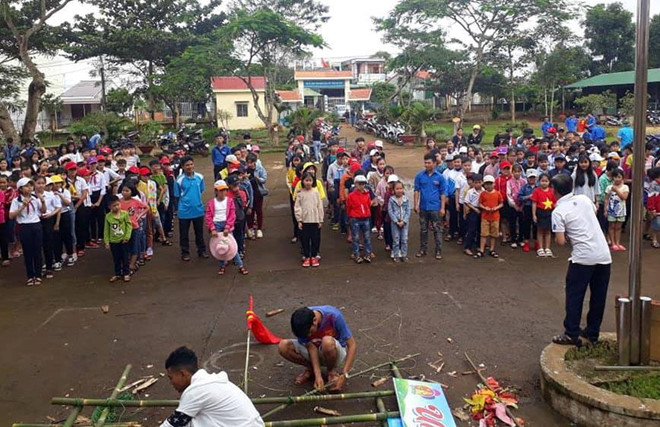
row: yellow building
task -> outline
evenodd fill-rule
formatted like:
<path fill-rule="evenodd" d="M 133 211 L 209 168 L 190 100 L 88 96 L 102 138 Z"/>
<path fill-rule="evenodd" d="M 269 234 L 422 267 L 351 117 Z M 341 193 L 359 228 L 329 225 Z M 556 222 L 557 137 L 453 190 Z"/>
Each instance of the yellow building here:
<path fill-rule="evenodd" d="M 216 104 L 216 112 L 225 111 L 230 113 L 232 118 L 228 122 L 229 129 L 243 129 L 264 128 L 265 126 L 263 122 L 259 117 L 256 110 L 252 94 L 247 85 L 241 78 L 232 76 L 222 76 L 220 77 L 213 77 L 211 82 Z M 266 114 L 265 100 L 266 81 L 266 77 L 251 77 L 252 83 L 259 96 L 259 105 L 263 113 Z"/>

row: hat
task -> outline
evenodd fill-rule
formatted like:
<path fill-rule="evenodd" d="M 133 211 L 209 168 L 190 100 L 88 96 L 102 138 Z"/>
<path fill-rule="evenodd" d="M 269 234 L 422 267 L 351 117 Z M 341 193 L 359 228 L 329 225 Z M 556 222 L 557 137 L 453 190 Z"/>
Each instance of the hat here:
<path fill-rule="evenodd" d="M 50 178 L 51 183 L 60 183 L 64 182 L 63 178 L 60 175 L 56 174 L 51 177 Z"/>
<path fill-rule="evenodd" d="M 399 177 L 397 175 L 393 174 L 392 174 L 388 177 L 387 182 L 388 183 L 390 183 L 399 181 Z"/>
<path fill-rule="evenodd" d="M 616 152 L 611 152 L 608 154 L 608 158 L 620 160 L 620 157 L 618 153 Z"/>
<path fill-rule="evenodd" d="M 133 166 L 128 169 L 128 172 L 135 174 L 139 174 L 140 173 L 140 169 L 136 166 Z"/>
<path fill-rule="evenodd" d="M 214 184 L 215 191 L 216 190 L 224 190 L 228 189 L 228 187 L 225 181 L 223 180 L 217 180 Z"/>
<path fill-rule="evenodd" d="M 361 165 L 360 164 L 356 162 L 356 163 L 351 164 L 350 169 L 349 167 L 350 173 L 354 173 L 360 170 L 361 169 Z"/>
<path fill-rule="evenodd" d="M 526 175 L 527 178 L 534 177 L 538 177 L 539 174 L 537 169 L 532 168 L 532 169 L 527 170 Z"/>
<path fill-rule="evenodd" d="M 315 164 L 311 162 L 306 162 L 303 166 L 302 170 L 303 172 L 309 168 L 312 167 L 316 170 L 317 169 Z"/>
<path fill-rule="evenodd" d="M 229 156 L 228 154 L 225 158 L 226 163 L 236 164 L 240 164 L 240 162 L 235 155 L 231 154 Z"/>
<path fill-rule="evenodd" d="M 32 180 L 28 178 L 24 177 L 20 179 L 19 179 L 17 183 L 17 189 L 19 189 L 28 184 L 33 181 Z"/>
<path fill-rule="evenodd" d="M 165 156 L 160 159 L 161 166 L 162 165 L 169 165 L 171 163 L 169 158 L 166 156 Z"/>
<path fill-rule="evenodd" d="M 383 142 L 380 140 L 376 140 L 374 143 L 375 146 L 381 148 L 383 148 Z"/>
<path fill-rule="evenodd" d="M 505 146 L 501 146 L 497 148 L 497 152 L 498 156 L 501 155 L 506 155 L 508 152 L 508 148 Z"/>
<path fill-rule="evenodd" d="M 344 153 L 346 153 L 346 151 L 344 147 L 339 147 L 337 150 L 337 154 Z"/>
<path fill-rule="evenodd" d="M 498 156 L 498 151 L 496 150 L 492 152 L 491 153 L 489 157 L 491 158 L 495 157 L 496 159 Z"/>
<path fill-rule="evenodd" d="M 554 157 L 554 161 L 561 160 L 566 161 L 566 157 L 561 153 L 560 153 L 555 156 Z"/>
<path fill-rule="evenodd" d="M 228 186 L 233 186 L 238 184 L 239 183 L 239 179 L 237 176 L 233 175 L 229 175 L 226 179 L 225 181 Z"/>
<path fill-rule="evenodd" d="M 359 175 L 355 177 L 354 180 L 355 183 L 367 183 L 367 178 L 363 175 Z"/>
<path fill-rule="evenodd" d="M 369 156 L 379 155 L 379 151 L 375 149 L 373 149 L 369 152 Z"/>
<path fill-rule="evenodd" d="M 374 142 L 370 142 L 367 144 L 367 148 L 370 149 L 371 149 L 375 148 L 375 144 Z"/>
<path fill-rule="evenodd" d="M 589 160 L 593 162 L 593 161 L 600 162 L 603 160 L 599 153 L 593 153 L 589 155 Z"/>
<path fill-rule="evenodd" d="M 493 183 L 495 182 L 495 178 L 491 175 L 487 175 L 483 178 L 483 182 L 486 183 Z"/>
<path fill-rule="evenodd" d="M 547 133 L 552 134 L 553 134 L 557 133 L 557 129 L 554 127 L 550 127 L 549 129 L 548 127 Z"/>
<path fill-rule="evenodd" d="M 89 165 L 95 163 L 99 162 L 98 161 L 97 157 L 89 157 L 87 160 L 87 164 Z"/>
<path fill-rule="evenodd" d="M 258 145 L 254 145 L 251 147 L 251 151 L 254 152 L 260 152 L 260 147 Z"/>
<path fill-rule="evenodd" d="M 110 155 L 112 154 L 112 150 L 110 148 L 104 147 L 105 148 L 101 148 L 100 151 L 103 155 Z"/>
<path fill-rule="evenodd" d="M 46 177 L 45 180 L 45 184 L 46 186 L 54 184 L 53 183 L 53 182 L 51 178 L 50 177 Z"/>
<path fill-rule="evenodd" d="M 78 176 L 83 177 L 89 176 L 91 173 L 91 171 L 85 167 L 81 167 L 83 168 L 78 169 L 77 174 Z"/>
<path fill-rule="evenodd" d="M 225 237 L 223 233 L 219 233 L 217 236 L 211 237 L 209 244 L 209 248 L 212 256 L 219 261 L 230 261 L 237 255 L 237 243 L 232 234 L 230 233 Z"/>
<path fill-rule="evenodd" d="M 75 162 L 69 161 L 71 162 L 67 162 L 64 167 L 66 171 L 67 170 L 73 170 L 77 169 L 77 165 Z"/>
<path fill-rule="evenodd" d="M 106 160 L 106 158 L 105 157 L 101 155 L 102 156 L 98 156 L 97 158 L 97 162 L 105 162 Z"/>
<path fill-rule="evenodd" d="M 458 152 L 460 153 L 458 154 L 467 154 L 468 152 L 468 148 L 464 146 L 462 146 L 463 147 L 460 147 Z"/>
<path fill-rule="evenodd" d="M 507 161 L 504 161 L 500 163 L 500 169 L 509 168 L 511 168 L 511 163 Z"/>
<path fill-rule="evenodd" d="M 296 140 L 300 142 L 304 142 L 305 141 L 305 137 L 302 135 L 298 135 L 296 138 Z"/>
<path fill-rule="evenodd" d="M 479 130 L 481 129 L 480 125 L 476 124 L 473 126 L 473 129 Z"/>
<path fill-rule="evenodd" d="M 445 159 L 445 161 L 453 161 L 454 159 L 454 155 L 452 154 L 448 154 Z"/>
<path fill-rule="evenodd" d="M 141 167 L 139 170 L 139 174 L 142 176 L 147 176 L 152 174 L 151 170 L 149 168 L 145 167 Z"/>

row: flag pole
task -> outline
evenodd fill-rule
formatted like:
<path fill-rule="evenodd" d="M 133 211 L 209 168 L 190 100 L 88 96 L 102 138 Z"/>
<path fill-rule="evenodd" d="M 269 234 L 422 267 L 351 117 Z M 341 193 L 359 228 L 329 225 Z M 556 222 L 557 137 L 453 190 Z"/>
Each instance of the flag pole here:
<path fill-rule="evenodd" d="M 245 363 L 244 376 L 244 391 L 247 396 L 248 393 L 248 370 L 249 366 L 250 348 L 251 339 L 250 337 L 251 331 L 248 327 L 247 332 L 247 346 Z"/>

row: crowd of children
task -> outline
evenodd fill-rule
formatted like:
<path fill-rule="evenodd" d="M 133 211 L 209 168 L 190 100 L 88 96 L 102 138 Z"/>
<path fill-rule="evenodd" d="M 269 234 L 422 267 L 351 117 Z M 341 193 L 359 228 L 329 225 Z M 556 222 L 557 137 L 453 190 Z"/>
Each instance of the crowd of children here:
<path fill-rule="evenodd" d="M 369 142 L 357 137 L 353 150 L 330 143 L 321 167 L 308 161 L 310 154 L 303 137 L 293 140 L 286 153 L 288 187 L 290 195 L 293 229 L 292 244 L 302 238 L 303 266 L 318 266 L 323 219 L 319 206 L 325 204 L 331 229 L 343 233 L 351 247 L 351 257 L 358 263 L 371 263 L 375 256 L 372 249 L 372 234 L 383 240 L 394 262 L 406 261 L 408 256 L 408 228 L 412 210 L 419 215 L 421 244 L 416 256 L 426 256 L 429 230 L 435 235 L 435 259 L 442 259 L 442 242 L 455 240 L 469 257 L 480 258 L 487 254 L 498 259 L 497 244 L 526 252 L 534 251 L 538 257 L 555 257 L 552 248 L 552 214 L 557 202 L 550 180 L 559 174 L 572 177 L 575 194 L 584 194 L 594 203 L 602 230 L 612 251 L 626 251 L 621 241 L 621 232 L 628 220 L 633 156 L 630 143 L 622 150 L 620 141 L 610 142 L 545 126 L 541 137 L 534 137 L 532 129 L 525 129 L 521 137 L 500 137 L 494 151 L 486 153 L 478 145 L 467 145 L 465 138 L 453 139 L 441 145 L 431 138 L 426 143 L 425 169 L 416 175 L 413 184 L 414 200 L 407 199 L 404 182 L 394 172 L 394 166 L 386 162 L 382 141 Z M 652 241 L 655 248 L 660 248 L 660 160 L 656 157 L 658 148 L 648 143 L 644 155 L 646 220 L 644 238 Z M 302 187 L 305 195 L 301 201 L 296 199 Z"/>

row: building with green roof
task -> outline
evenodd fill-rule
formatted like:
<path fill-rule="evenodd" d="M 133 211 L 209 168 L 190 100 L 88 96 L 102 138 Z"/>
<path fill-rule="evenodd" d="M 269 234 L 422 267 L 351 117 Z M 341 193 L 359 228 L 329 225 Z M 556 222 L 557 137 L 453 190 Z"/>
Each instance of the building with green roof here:
<path fill-rule="evenodd" d="M 580 90 L 586 95 L 594 93 L 601 93 L 608 90 L 617 95 L 617 98 L 621 98 L 628 92 L 634 92 L 635 71 L 621 72 L 602 74 L 579 81 L 564 87 L 565 89 Z M 648 69 L 648 92 L 651 97 L 650 102 L 655 103 L 660 102 L 660 68 Z"/>

